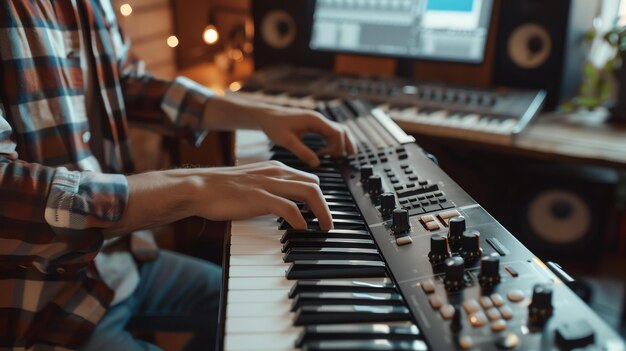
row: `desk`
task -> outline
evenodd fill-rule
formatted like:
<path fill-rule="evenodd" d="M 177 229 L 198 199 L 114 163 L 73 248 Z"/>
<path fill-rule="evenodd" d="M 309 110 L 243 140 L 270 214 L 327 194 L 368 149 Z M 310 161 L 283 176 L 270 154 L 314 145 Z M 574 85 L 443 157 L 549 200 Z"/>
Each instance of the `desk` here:
<path fill-rule="evenodd" d="M 420 129 L 406 122 L 399 122 L 402 128 L 416 136 L 418 142 L 427 144 L 444 142 L 449 145 L 464 148 L 474 149 L 501 154 L 507 154 L 538 159 L 603 167 L 626 171 L 626 125 L 619 126 L 606 123 L 608 113 L 604 110 L 589 112 L 581 112 L 573 114 L 553 113 L 542 114 L 509 145 L 448 137 L 436 137 L 420 133 Z"/>

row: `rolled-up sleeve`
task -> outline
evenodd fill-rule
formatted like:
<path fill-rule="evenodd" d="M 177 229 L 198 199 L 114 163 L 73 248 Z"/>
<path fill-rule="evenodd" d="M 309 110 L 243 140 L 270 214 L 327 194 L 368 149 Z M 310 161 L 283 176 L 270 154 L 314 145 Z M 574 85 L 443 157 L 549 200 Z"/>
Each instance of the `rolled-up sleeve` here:
<path fill-rule="evenodd" d="M 128 185 L 125 177 L 121 175 L 71 171 L 64 168 L 47 167 L 36 163 L 29 163 L 19 159 L 15 143 L 11 140 L 12 129 L 8 122 L 0 114 L 0 260 L 4 263 L 12 263 L 22 266 L 34 266 L 44 273 L 58 273 L 59 267 L 82 267 L 93 259 L 102 246 L 103 240 L 102 228 L 119 220 L 126 207 L 128 199 Z"/>

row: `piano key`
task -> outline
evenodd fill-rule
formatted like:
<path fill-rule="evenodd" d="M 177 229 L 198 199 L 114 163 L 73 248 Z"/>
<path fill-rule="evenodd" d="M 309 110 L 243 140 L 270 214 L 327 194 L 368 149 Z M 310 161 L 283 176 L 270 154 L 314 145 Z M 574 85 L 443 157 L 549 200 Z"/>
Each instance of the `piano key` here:
<path fill-rule="evenodd" d="M 340 229 L 335 229 L 327 231 L 305 230 L 300 230 L 288 229 L 282 236 L 280 240 L 281 243 L 284 243 L 291 239 L 304 238 L 313 238 L 317 237 L 326 238 L 341 238 L 350 239 L 354 238 L 363 239 L 372 239 L 368 231 L 362 230 Z"/>
<path fill-rule="evenodd" d="M 292 319 L 291 314 L 292 310 L 287 303 L 286 305 L 284 300 L 278 301 L 264 302 L 228 303 L 226 312 L 229 317 L 265 317 L 263 316 L 272 317 L 281 317 L 285 319 Z"/>
<path fill-rule="evenodd" d="M 293 300 L 291 307 L 292 312 L 305 305 L 310 306 L 314 305 L 318 306 L 335 305 L 344 305 L 348 304 L 357 305 L 366 305 L 370 306 L 383 305 L 392 306 L 390 305 L 400 306 L 404 306 L 404 301 L 398 293 L 377 293 L 355 292 L 302 292 L 304 293 L 297 294 Z"/>
<path fill-rule="evenodd" d="M 229 291 L 227 296 L 227 300 L 229 304 L 241 303 L 260 302 L 274 302 L 287 301 L 289 289 L 284 290 L 237 290 Z"/>
<path fill-rule="evenodd" d="M 348 248 L 336 247 L 325 248 L 303 247 L 289 249 L 284 255 L 282 259 L 286 262 L 293 262 L 297 260 L 352 260 L 375 261 L 381 261 L 380 255 L 377 249 Z"/>
<path fill-rule="evenodd" d="M 291 319 L 280 316 L 265 316 L 263 317 L 238 317 L 228 318 L 226 321 L 226 329 L 228 334 L 238 334 L 261 333 L 295 333 L 297 335 L 302 329 L 292 325 L 293 321 Z"/>
<path fill-rule="evenodd" d="M 286 269 L 282 266 L 269 265 L 259 265 L 255 266 L 234 266 L 229 268 L 229 275 L 232 277 L 274 277 L 285 276 Z M 287 269 L 291 270 L 292 266 Z"/>
<path fill-rule="evenodd" d="M 349 324 L 321 325 L 307 326 L 297 339 L 296 346 L 301 347 L 306 342 L 317 340 L 336 340 L 347 339 L 351 340 L 372 339 L 403 340 L 415 340 L 420 334 L 419 329 L 411 322 L 400 322 L 398 323 L 393 323 L 359 324 L 355 325 Z"/>
<path fill-rule="evenodd" d="M 289 297 L 292 298 L 298 294 L 304 292 L 363 292 L 386 293 L 395 293 L 397 290 L 393 282 L 388 278 L 363 278 L 359 279 L 342 279 L 302 280 L 297 281 L 292 287 L 289 292 Z"/>
<path fill-rule="evenodd" d="M 302 350 L 305 351 L 385 351 L 389 350 L 398 351 L 422 351 L 428 349 L 425 342 L 419 340 L 413 341 L 391 341 L 383 339 L 378 339 L 374 340 L 350 340 L 316 341 L 304 344 Z"/>
<path fill-rule="evenodd" d="M 335 260 L 321 261 L 306 260 L 304 261 L 294 261 L 286 272 L 287 279 L 316 279 L 339 278 L 386 277 L 386 271 L 384 262 L 380 261 Z"/>
<path fill-rule="evenodd" d="M 256 265 L 273 266 L 282 266 L 286 265 L 282 258 L 282 254 L 278 253 L 274 255 L 265 254 L 267 255 L 231 255 L 229 262 L 230 266 L 252 266 Z"/>
<path fill-rule="evenodd" d="M 294 343 L 297 338 L 298 332 L 290 332 L 274 333 L 230 334 L 226 334 L 225 339 L 225 350 L 238 351 L 295 351 Z"/>
<path fill-rule="evenodd" d="M 353 212 L 347 211 L 343 211 L 331 210 L 330 213 L 333 219 L 344 219 L 359 220 L 362 218 L 360 214 Z M 303 216 L 306 218 L 313 218 L 315 217 L 314 213 L 308 210 L 304 210 L 306 211 L 301 211 Z"/>
<path fill-rule="evenodd" d="M 228 290 L 282 290 L 287 289 L 292 290 L 294 285 L 291 281 L 287 280 L 283 277 L 264 277 L 260 278 L 254 277 L 247 277 L 243 278 L 237 277 L 233 277 L 229 278 L 228 283 Z"/>
<path fill-rule="evenodd" d="M 395 306 L 391 305 L 385 306 L 353 305 L 333 305 L 331 306 L 303 306 L 296 311 L 294 325 L 299 326 L 305 325 L 320 324 L 348 323 L 369 322 L 404 321 L 411 319 L 408 308 L 404 306 Z"/>
<path fill-rule="evenodd" d="M 281 250 L 282 252 L 286 252 L 289 248 L 304 247 L 332 247 L 355 248 L 359 248 L 376 249 L 376 246 L 373 240 L 369 239 L 348 239 L 325 237 L 321 235 L 317 237 L 308 237 L 292 238 L 285 242 Z"/>
<path fill-rule="evenodd" d="M 365 226 L 365 222 L 360 219 L 333 219 L 333 226 L 338 229 L 345 229 L 362 228 Z M 308 226 L 314 228 L 319 228 L 319 222 L 318 218 L 304 218 Z M 280 230 L 292 229 L 291 225 L 286 221 L 282 220 L 278 228 Z"/>
<path fill-rule="evenodd" d="M 263 255 L 280 254 L 281 250 L 278 239 L 277 241 L 276 239 L 275 244 L 271 245 L 247 245 L 240 244 L 233 246 L 231 244 L 231 253 L 234 255 L 255 255 L 253 254 Z"/>

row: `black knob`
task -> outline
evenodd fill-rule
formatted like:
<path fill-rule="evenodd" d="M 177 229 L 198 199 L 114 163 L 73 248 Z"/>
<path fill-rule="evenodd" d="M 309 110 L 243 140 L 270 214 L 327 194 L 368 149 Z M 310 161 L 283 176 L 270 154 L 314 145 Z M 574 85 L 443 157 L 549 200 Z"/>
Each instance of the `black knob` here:
<path fill-rule="evenodd" d="M 451 257 L 444 260 L 445 273 L 444 284 L 446 288 L 451 291 L 457 290 L 463 287 L 465 283 L 464 276 L 464 267 L 465 263 L 462 257 Z"/>
<path fill-rule="evenodd" d="M 467 230 L 463 233 L 461 243 L 462 247 L 461 252 L 462 257 L 467 261 L 475 260 L 481 257 L 482 251 L 480 247 L 480 233 L 475 230 Z"/>
<path fill-rule="evenodd" d="M 430 251 L 428 255 L 430 262 L 435 265 L 440 264 L 446 259 L 450 257 L 450 250 L 447 237 L 439 235 L 435 235 L 430 237 Z"/>
<path fill-rule="evenodd" d="M 529 309 L 529 320 L 532 324 L 541 326 L 550 318 L 553 312 L 552 299 L 552 288 L 546 284 L 538 284 L 534 286 L 533 291 L 532 300 L 528 307 Z"/>
<path fill-rule="evenodd" d="M 456 249 L 460 245 L 461 239 L 463 234 L 466 229 L 466 222 L 464 216 L 459 216 L 449 219 L 449 228 L 448 239 L 451 246 Z"/>
<path fill-rule="evenodd" d="M 500 261 L 498 257 L 494 256 L 486 256 L 481 259 L 480 270 L 478 277 L 480 285 L 484 288 L 488 288 L 492 287 L 500 282 L 499 263 Z"/>
<path fill-rule="evenodd" d="M 368 164 L 366 165 L 361 166 L 360 170 L 361 178 L 361 183 L 366 184 L 369 177 L 373 175 L 373 166 Z"/>
<path fill-rule="evenodd" d="M 386 216 L 391 214 L 395 208 L 396 204 L 395 195 L 392 193 L 383 193 L 380 197 L 380 211 L 382 215 Z"/>
<path fill-rule="evenodd" d="M 408 211 L 404 209 L 394 209 L 392 215 L 392 225 L 391 229 L 397 234 L 408 232 L 410 229 L 410 227 Z"/>
<path fill-rule="evenodd" d="M 378 175 L 373 175 L 368 178 L 367 183 L 367 189 L 370 196 L 374 197 L 378 197 L 382 192 L 382 180 L 380 176 Z"/>

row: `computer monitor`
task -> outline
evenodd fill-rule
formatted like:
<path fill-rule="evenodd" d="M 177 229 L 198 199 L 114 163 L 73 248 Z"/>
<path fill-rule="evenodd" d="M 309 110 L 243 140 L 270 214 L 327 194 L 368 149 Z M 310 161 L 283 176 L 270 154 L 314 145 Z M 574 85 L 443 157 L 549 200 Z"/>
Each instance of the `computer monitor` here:
<path fill-rule="evenodd" d="M 310 46 L 311 50 L 354 53 L 444 61 L 452 61 L 468 63 L 481 63 L 484 58 L 489 26 L 494 0 L 316 0 Z"/>

